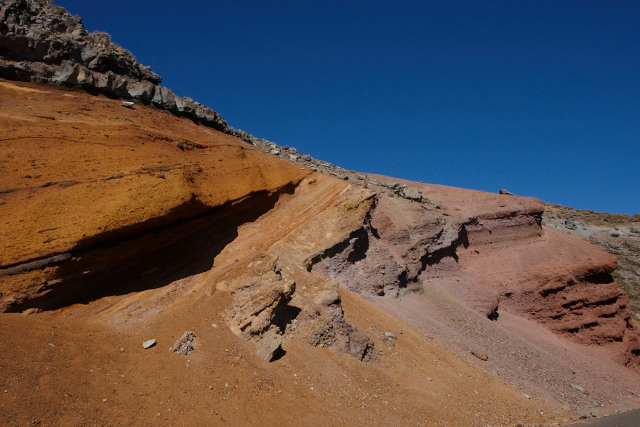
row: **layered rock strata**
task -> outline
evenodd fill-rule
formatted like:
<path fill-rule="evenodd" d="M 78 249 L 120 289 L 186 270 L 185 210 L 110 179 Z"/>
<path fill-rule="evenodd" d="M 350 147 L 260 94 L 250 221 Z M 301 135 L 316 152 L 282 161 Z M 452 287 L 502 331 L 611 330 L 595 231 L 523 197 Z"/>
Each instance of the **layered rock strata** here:
<path fill-rule="evenodd" d="M 608 349 L 607 357 L 636 370 L 640 353 L 637 330 L 627 307 L 627 299 L 610 275 L 616 260 L 586 242 L 541 226 L 542 203 L 535 199 L 422 184 L 347 171 L 227 127 L 218 115 L 209 120 L 197 104 L 165 97 L 157 76 L 101 34 L 87 35 L 79 20 L 45 2 L 8 1 L 2 4 L 2 74 L 12 79 L 85 86 L 87 93 L 31 83 L 0 82 L 1 159 L 0 210 L 0 310 L 10 312 L 57 314 L 123 329 L 131 323 L 176 318 L 196 305 L 225 305 L 221 311 L 229 330 L 251 343 L 257 356 L 270 362 L 283 356 L 296 340 L 353 356 L 359 361 L 376 361 L 383 351 L 393 351 L 396 333 L 373 328 L 358 331 L 347 319 L 340 288 L 355 292 L 402 318 L 411 312 L 406 321 L 419 330 L 434 312 L 445 330 L 457 330 L 472 323 L 501 341 L 518 342 L 499 327 L 526 321 L 586 347 Z M 131 109 L 95 93 L 138 100 L 168 110 L 172 115 L 140 104 Z M 489 363 L 498 358 L 493 352 L 473 348 L 474 358 Z M 524 363 L 504 361 L 513 378 Z M 473 337 L 452 344 L 463 348 Z M 528 348 L 545 348 L 542 344 L 527 342 Z M 552 396 L 565 399 L 562 389 Z"/>
<path fill-rule="evenodd" d="M 374 359 L 373 343 L 344 320 L 337 281 L 320 280 L 297 265 L 290 252 L 300 256 L 314 250 L 281 246 L 280 238 L 308 231 L 306 222 L 334 203 L 348 204 L 351 221 L 336 222 L 337 230 L 359 220 L 371 194 L 362 189 L 337 197 L 350 184 L 333 178 L 304 185 L 306 196 L 296 195 L 305 213 L 297 216 L 298 231 L 294 233 L 293 223 L 270 227 L 250 251 L 245 249 L 225 268 L 225 256 L 242 228 L 268 214 L 277 225 L 288 211 L 275 208 L 299 190 L 302 181 L 314 172 L 271 156 L 235 138 L 150 108 L 125 109 L 117 101 L 80 92 L 70 94 L 47 86 L 19 85 L 0 80 L 3 102 L 0 108 L 0 124 L 4 132 L 0 147 L 3 157 L 14 161 L 1 163 L 3 179 L 0 185 L 0 241 L 0 311 L 29 313 L 63 309 L 116 296 L 133 295 L 177 283 L 197 275 L 210 274 L 209 282 L 220 282 L 217 290 L 235 295 L 228 319 L 230 327 L 241 336 L 256 342 L 256 353 L 266 360 L 276 359 L 285 341 L 296 335 L 313 344 L 351 354 L 362 360 Z M 276 267 L 246 268 L 258 254 L 255 247 L 261 247 L 259 253 L 279 260 Z M 269 250 L 268 241 L 280 249 Z M 241 260 L 244 267 L 239 271 L 235 270 Z"/>
<path fill-rule="evenodd" d="M 564 236 L 554 230 L 542 228 L 541 221 L 544 205 L 536 199 L 491 194 L 401 181 L 447 208 L 448 215 L 422 207 L 418 204 L 380 194 L 361 227 L 353 232 L 345 239 L 308 261 L 308 269 L 331 277 L 347 288 L 375 301 L 382 296 L 400 298 L 411 292 L 423 293 L 424 282 L 435 283 L 468 306 L 493 321 L 506 311 L 535 320 L 556 333 L 583 344 L 610 345 L 618 347 L 618 363 L 637 368 L 640 349 L 637 330 L 631 324 L 628 297 L 611 276 L 617 265 L 614 258 L 581 240 Z"/>
<path fill-rule="evenodd" d="M 577 235 L 586 239 L 615 256 L 618 262 L 617 268 L 613 275 L 625 291 L 629 293 L 631 299 L 630 306 L 636 317 L 640 318 L 640 214 L 630 215 L 599 213 L 591 211 L 577 210 L 568 207 L 546 204 L 543 220 L 545 225 L 552 227 L 569 234 Z"/>

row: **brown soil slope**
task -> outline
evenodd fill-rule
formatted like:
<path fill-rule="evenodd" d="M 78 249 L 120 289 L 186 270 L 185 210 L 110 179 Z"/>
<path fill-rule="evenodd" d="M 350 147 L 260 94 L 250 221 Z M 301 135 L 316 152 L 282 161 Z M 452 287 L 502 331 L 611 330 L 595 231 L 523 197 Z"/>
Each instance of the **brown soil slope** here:
<path fill-rule="evenodd" d="M 147 106 L 126 109 L 117 100 L 40 85 L 0 81 L 0 295 L 2 345 L 0 415 L 7 424 L 87 424 L 265 424 L 506 425 L 556 422 L 586 413 L 602 414 L 637 403 L 637 333 L 626 307 L 626 296 L 609 277 L 616 261 L 587 242 L 540 226 L 540 201 L 403 181 L 405 196 L 358 185 L 290 163 L 232 137 Z M 196 333 L 192 352 L 184 357 L 168 350 L 187 330 Z M 143 350 L 142 341 L 156 339 L 157 345 Z"/>

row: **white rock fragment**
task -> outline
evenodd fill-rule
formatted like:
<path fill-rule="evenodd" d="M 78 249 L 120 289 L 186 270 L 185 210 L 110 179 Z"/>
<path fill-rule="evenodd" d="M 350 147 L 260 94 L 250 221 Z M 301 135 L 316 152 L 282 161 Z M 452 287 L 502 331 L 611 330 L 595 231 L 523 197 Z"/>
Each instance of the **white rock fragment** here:
<path fill-rule="evenodd" d="M 146 349 L 153 347 L 156 343 L 156 340 L 154 339 L 149 339 L 151 340 L 144 341 L 142 344 L 143 348 Z"/>
<path fill-rule="evenodd" d="M 571 384 L 571 387 L 583 394 L 587 392 L 585 390 L 582 386 L 574 384 Z"/>

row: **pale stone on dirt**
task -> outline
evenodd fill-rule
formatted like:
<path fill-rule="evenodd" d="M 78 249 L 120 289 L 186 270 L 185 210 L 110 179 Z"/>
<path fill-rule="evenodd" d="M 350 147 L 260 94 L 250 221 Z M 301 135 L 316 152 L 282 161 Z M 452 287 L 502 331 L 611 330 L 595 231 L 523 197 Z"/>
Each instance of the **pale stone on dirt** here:
<path fill-rule="evenodd" d="M 195 348 L 198 342 L 195 333 L 191 331 L 186 331 L 175 343 L 170 350 L 171 351 L 181 356 L 186 356 L 190 354 Z"/>
<path fill-rule="evenodd" d="M 146 349 L 150 348 L 156 345 L 156 340 L 154 339 L 149 339 L 151 340 L 144 341 L 142 344 L 143 348 Z"/>

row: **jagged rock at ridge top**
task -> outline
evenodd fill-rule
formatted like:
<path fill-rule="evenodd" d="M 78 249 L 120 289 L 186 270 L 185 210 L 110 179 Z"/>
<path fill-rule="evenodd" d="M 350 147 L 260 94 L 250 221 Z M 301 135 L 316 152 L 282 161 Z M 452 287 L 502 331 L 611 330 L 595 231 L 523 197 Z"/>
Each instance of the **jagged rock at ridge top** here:
<path fill-rule="evenodd" d="M 162 79 L 148 67 L 139 64 L 130 52 L 111 42 L 109 34 L 102 32 L 87 33 L 80 17 L 71 15 L 62 7 L 54 6 L 52 1 L 40 0 L 5 0 L 0 8 L 0 34 L 0 53 L 6 60 L 13 61 L 43 63 L 49 65 L 61 65 L 84 66 L 89 71 L 104 74 L 112 73 L 121 76 L 126 76 L 137 81 L 145 81 L 158 85 Z M 65 83 L 65 78 L 59 77 L 56 83 Z"/>
<path fill-rule="evenodd" d="M 73 16 L 64 9 L 46 0 L 5 0 L 0 6 L 0 76 L 14 80 L 31 81 L 81 87 L 88 90 L 119 98 L 135 99 L 146 104 L 150 104 L 223 131 L 234 131 L 218 113 L 190 98 L 177 96 L 169 89 L 159 86 L 161 79 L 150 67 L 139 64 L 131 53 L 111 41 L 109 34 L 97 31 L 92 33 L 86 31 L 79 16 Z"/>

